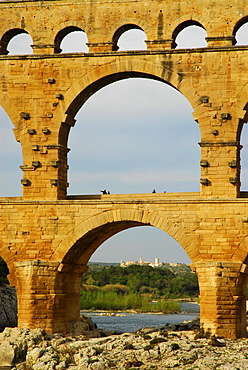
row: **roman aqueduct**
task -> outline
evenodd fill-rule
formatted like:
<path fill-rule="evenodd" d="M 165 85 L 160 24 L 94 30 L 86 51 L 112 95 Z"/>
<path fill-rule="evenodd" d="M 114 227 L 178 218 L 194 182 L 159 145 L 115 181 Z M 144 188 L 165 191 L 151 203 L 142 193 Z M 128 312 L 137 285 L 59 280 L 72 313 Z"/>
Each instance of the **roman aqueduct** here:
<path fill-rule="evenodd" d="M 165 231 L 179 242 L 192 260 L 192 268 L 198 275 L 200 288 L 201 320 L 204 329 L 227 338 L 246 336 L 246 285 L 248 270 L 248 206 L 247 193 L 240 191 L 240 138 L 243 126 L 247 122 L 248 92 L 248 46 L 237 46 L 235 36 L 240 27 L 248 21 L 248 6 L 245 1 L 196 0 L 190 3 L 185 0 L 119 0 L 68 0 L 6 1 L 0 3 L 0 72 L 1 84 L 0 103 L 13 123 L 15 137 L 22 147 L 23 162 L 22 197 L 0 197 L 0 254 L 10 269 L 10 284 L 16 287 L 18 296 L 18 326 L 31 328 L 40 327 L 53 332 L 69 333 L 71 324 L 79 318 L 79 300 L 81 276 L 87 269 L 87 262 L 95 250 L 106 240 L 120 231 L 137 226 L 150 225 Z M 103 87 L 116 81 L 133 77 L 140 77 L 161 81 L 174 87 L 186 97 L 194 109 L 194 117 L 200 128 L 201 166 L 200 191 L 190 193 L 94 195 L 67 196 L 67 168 L 68 136 L 75 123 L 75 115 L 89 97 Z M 176 38 L 180 31 L 191 25 L 198 25 L 207 31 L 207 48 L 176 49 Z M 135 28 L 145 31 L 147 49 L 139 51 L 118 51 L 117 42 L 124 31 Z M 60 45 L 66 34 L 82 29 L 88 36 L 89 52 L 61 54 Z M 13 36 L 27 32 L 33 39 L 33 55 L 8 55 L 8 45 Z"/>

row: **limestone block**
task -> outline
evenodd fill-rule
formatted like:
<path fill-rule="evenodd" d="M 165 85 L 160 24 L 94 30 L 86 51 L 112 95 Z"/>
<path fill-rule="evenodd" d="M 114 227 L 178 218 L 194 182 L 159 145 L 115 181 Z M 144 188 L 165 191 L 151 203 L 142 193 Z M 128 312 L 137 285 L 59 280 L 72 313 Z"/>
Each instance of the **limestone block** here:
<path fill-rule="evenodd" d="M 10 345 L 9 341 L 5 340 L 0 343 L 0 367 L 11 366 L 14 362 L 15 355 L 15 351 L 14 347 Z"/>

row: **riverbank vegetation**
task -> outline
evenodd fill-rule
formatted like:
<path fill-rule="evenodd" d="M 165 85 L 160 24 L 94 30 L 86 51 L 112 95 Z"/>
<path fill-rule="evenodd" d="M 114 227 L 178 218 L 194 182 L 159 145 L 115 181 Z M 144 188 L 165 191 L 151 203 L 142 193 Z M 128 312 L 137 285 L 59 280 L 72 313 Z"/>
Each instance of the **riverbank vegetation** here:
<path fill-rule="evenodd" d="M 143 312 L 153 312 L 174 313 L 180 311 L 180 303 L 176 302 L 171 302 L 163 300 L 159 300 L 155 302 L 152 302 L 149 296 L 145 295 L 130 293 L 120 294 L 113 290 L 109 291 L 100 290 L 98 291 L 83 291 L 81 295 L 80 305 L 81 309 L 88 310 L 126 311 L 127 310 L 133 310 Z"/>
<path fill-rule="evenodd" d="M 99 310 L 123 310 L 132 309 L 144 312 L 163 312 L 169 313 L 179 311 L 180 305 L 175 301 L 178 299 L 193 299 L 197 297 L 199 293 L 198 282 L 196 275 L 186 265 L 177 270 L 173 266 L 173 270 L 167 267 L 155 268 L 148 266 L 132 265 L 127 267 L 113 266 L 98 266 L 91 265 L 88 272 L 84 275 L 82 280 L 81 309 Z"/>

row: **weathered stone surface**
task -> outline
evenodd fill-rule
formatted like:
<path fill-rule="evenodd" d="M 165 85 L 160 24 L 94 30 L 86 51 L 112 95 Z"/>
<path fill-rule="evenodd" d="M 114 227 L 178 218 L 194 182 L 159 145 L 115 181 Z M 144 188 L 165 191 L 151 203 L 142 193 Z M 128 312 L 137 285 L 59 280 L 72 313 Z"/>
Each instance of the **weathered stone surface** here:
<path fill-rule="evenodd" d="M 195 368 L 206 370 L 212 369 L 219 370 L 246 370 L 248 366 L 248 339 L 230 340 L 217 339 L 225 345 L 221 347 L 214 346 L 212 338 L 198 336 L 196 331 L 170 331 L 165 333 L 162 328 L 147 334 L 137 334 L 127 333 L 101 338 L 87 338 L 83 336 L 65 337 L 57 335 L 48 335 L 44 331 L 16 329 L 6 329 L 0 338 L 12 348 L 12 358 L 15 351 L 26 348 L 25 356 L 21 359 L 15 358 L 12 363 L 13 369 L 24 370 L 28 369 L 33 370 L 88 370 L 102 370 L 113 369 L 124 370 L 128 368 L 138 368 L 142 370 L 158 370 L 175 367 L 184 370 Z"/>
<path fill-rule="evenodd" d="M 200 318 L 198 317 L 194 319 L 189 321 L 177 324 L 170 324 L 168 323 L 164 326 L 156 328 L 152 327 L 143 327 L 137 330 L 135 333 L 141 335 L 157 332 L 161 332 L 178 331 L 197 330 L 200 329 Z"/>
<path fill-rule="evenodd" d="M 16 292 L 14 288 L 9 286 L 3 286 L 5 287 L 0 287 L 0 332 L 2 332 L 5 328 L 6 327 L 16 327 L 17 325 L 17 301 Z"/>
<path fill-rule="evenodd" d="M 103 336 L 103 337 L 107 335 L 116 334 L 114 331 L 110 331 L 99 329 L 97 329 L 97 325 L 93 323 L 93 322 L 90 317 L 81 314 L 79 320 L 73 322 L 69 322 L 67 325 L 67 335 L 74 335 L 72 336 L 82 335 L 93 338 L 94 337 L 98 338 Z"/>

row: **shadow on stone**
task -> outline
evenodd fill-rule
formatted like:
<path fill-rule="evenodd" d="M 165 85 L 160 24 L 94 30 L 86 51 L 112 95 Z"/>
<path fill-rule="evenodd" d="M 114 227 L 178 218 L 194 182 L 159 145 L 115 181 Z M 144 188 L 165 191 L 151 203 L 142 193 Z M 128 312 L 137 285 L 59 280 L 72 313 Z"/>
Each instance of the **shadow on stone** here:
<path fill-rule="evenodd" d="M 5 331 L 3 330 L 7 327 L 16 327 L 17 325 L 17 300 L 15 288 L 7 285 L 3 285 L 5 286 L 0 287 L 0 332 Z"/>

